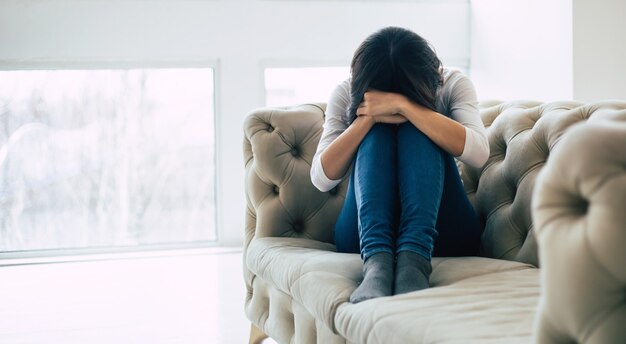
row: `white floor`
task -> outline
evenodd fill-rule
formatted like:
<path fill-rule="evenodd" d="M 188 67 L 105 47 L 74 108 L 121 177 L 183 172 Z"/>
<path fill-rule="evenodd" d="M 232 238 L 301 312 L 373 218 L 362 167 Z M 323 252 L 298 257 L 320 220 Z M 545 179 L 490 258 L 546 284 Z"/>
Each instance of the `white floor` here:
<path fill-rule="evenodd" d="M 242 272 L 242 255 L 239 251 L 228 253 L 214 253 L 114 260 L 11 266 L 0 267 L 0 344 L 20 343 L 205 343 L 247 343 L 250 325 L 244 314 L 245 289 Z"/>

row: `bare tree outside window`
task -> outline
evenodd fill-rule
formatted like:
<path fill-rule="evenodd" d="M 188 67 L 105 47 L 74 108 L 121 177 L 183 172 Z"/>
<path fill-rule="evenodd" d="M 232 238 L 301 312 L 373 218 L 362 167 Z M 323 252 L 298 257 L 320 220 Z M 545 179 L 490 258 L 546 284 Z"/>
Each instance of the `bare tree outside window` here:
<path fill-rule="evenodd" d="M 0 71 L 0 252 L 48 249 L 125 246 L 165 243 L 183 243 L 215 240 L 214 92 L 212 68 L 175 69 L 72 70 Z"/>

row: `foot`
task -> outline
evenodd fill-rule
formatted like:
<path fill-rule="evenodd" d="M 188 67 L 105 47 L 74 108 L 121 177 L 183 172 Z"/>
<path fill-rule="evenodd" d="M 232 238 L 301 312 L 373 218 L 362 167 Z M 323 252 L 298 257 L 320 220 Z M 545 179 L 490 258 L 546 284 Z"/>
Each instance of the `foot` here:
<path fill-rule="evenodd" d="M 363 269 L 364 278 L 357 289 L 350 295 L 350 302 L 357 303 L 379 297 L 389 296 L 392 294 L 393 280 L 393 258 L 392 254 L 384 252 L 380 252 L 371 256 L 365 261 Z"/>
<path fill-rule="evenodd" d="M 432 269 L 431 262 L 419 254 L 409 251 L 402 251 L 398 253 L 395 270 L 394 291 L 394 295 L 402 294 L 429 288 L 429 277 Z"/>

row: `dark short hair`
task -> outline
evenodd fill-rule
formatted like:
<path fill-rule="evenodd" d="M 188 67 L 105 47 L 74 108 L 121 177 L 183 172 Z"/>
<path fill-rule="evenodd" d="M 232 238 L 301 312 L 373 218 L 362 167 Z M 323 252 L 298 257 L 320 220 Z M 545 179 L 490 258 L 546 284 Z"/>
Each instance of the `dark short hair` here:
<path fill-rule="evenodd" d="M 372 34 L 363 41 L 355 52 L 351 64 L 351 104 L 348 110 L 350 117 L 354 118 L 357 108 L 362 101 L 364 93 L 369 90 L 374 89 L 381 91 L 398 93 L 402 94 L 414 102 L 434 110 L 437 91 L 443 82 L 441 72 L 442 64 L 429 42 L 417 34 L 407 29 L 396 27 L 386 27 Z"/>

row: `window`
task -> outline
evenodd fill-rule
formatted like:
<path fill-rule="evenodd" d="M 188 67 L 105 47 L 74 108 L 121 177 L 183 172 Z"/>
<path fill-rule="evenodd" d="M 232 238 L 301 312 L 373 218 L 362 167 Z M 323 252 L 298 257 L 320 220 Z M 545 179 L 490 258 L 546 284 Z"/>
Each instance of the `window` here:
<path fill-rule="evenodd" d="M 305 103 L 320 102 L 326 103 L 336 86 L 350 76 L 350 71 L 349 67 L 297 67 L 293 68 L 265 68 L 264 72 L 265 90 L 265 105 L 272 107 L 287 106 Z M 452 67 L 447 68 L 458 69 L 467 75 L 468 68 Z"/>
<path fill-rule="evenodd" d="M 216 237 L 215 222 L 214 110 L 213 68 L 182 68 L 174 69 L 44 70 L 22 71 L 0 71 L 0 252 L 31 250 L 129 246 L 214 241 Z"/>
<path fill-rule="evenodd" d="M 304 68 L 266 68 L 264 72 L 265 86 L 265 96 L 266 106 L 285 106 L 303 103 L 318 102 L 328 102 L 329 97 L 336 86 L 349 77 L 349 67 L 306 67 Z"/>

